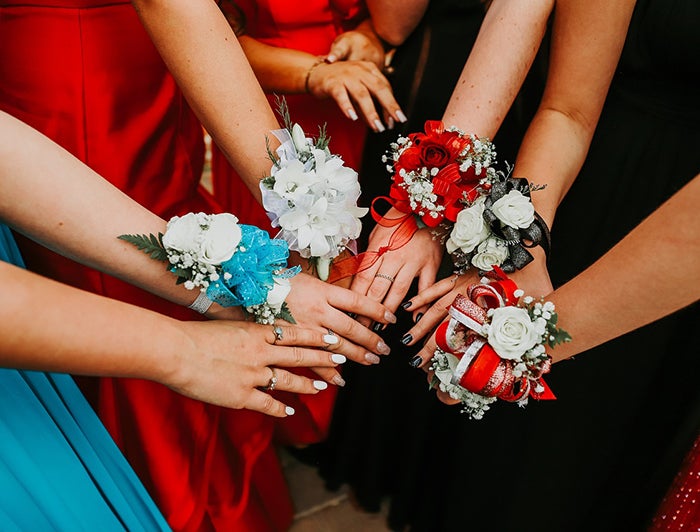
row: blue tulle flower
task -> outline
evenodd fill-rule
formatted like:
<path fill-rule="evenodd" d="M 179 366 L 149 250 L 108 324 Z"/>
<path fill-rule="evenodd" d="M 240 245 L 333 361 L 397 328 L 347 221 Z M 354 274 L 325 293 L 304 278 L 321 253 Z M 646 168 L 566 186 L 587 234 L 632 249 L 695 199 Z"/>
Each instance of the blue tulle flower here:
<path fill-rule="evenodd" d="M 266 301 L 267 295 L 274 285 L 275 272 L 286 268 L 287 261 L 289 254 L 287 243 L 283 240 L 270 239 L 267 232 L 256 227 L 248 225 L 241 225 L 242 236 L 236 251 L 230 259 L 221 265 L 220 279 L 211 283 L 207 289 L 207 296 L 212 300 L 223 306 L 238 306 L 249 307 L 262 304 Z"/>

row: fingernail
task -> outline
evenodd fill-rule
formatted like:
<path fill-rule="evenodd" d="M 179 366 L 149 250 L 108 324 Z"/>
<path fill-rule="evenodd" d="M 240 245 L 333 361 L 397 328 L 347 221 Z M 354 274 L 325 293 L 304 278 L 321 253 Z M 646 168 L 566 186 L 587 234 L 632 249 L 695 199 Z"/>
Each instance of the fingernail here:
<path fill-rule="evenodd" d="M 347 359 L 344 355 L 340 354 L 333 354 L 331 355 L 331 359 L 334 363 L 338 364 L 342 364 L 345 363 Z"/>
<path fill-rule="evenodd" d="M 422 363 L 423 362 L 422 358 L 418 355 L 416 355 L 410 360 L 409 365 L 414 368 L 415 368 L 419 367 Z"/>
<path fill-rule="evenodd" d="M 396 115 L 400 122 L 404 123 L 407 121 L 407 117 L 405 115 L 401 110 L 397 110 L 396 113 Z"/>
<path fill-rule="evenodd" d="M 377 364 L 380 362 L 380 358 L 378 356 L 371 353 L 366 353 L 364 357 L 366 361 L 371 363 L 372 364 Z"/>
<path fill-rule="evenodd" d="M 338 340 L 337 336 L 336 336 L 332 334 L 327 334 L 323 336 L 323 339 L 326 344 L 337 344 L 339 340 Z"/>
<path fill-rule="evenodd" d="M 327 389 L 328 385 L 325 381 L 318 380 L 314 380 L 313 383 L 314 388 L 318 390 L 323 390 Z"/>
<path fill-rule="evenodd" d="M 348 312 L 347 314 L 350 318 L 355 319 L 357 316 L 357 314 L 352 312 Z"/>
<path fill-rule="evenodd" d="M 377 351 L 381 354 L 389 354 L 391 350 L 389 346 L 385 343 L 383 341 L 379 341 L 377 344 Z"/>
<path fill-rule="evenodd" d="M 385 130 L 385 128 L 381 121 L 379 119 L 375 119 L 374 122 L 373 122 L 377 132 L 384 132 Z"/>
<path fill-rule="evenodd" d="M 418 313 L 415 318 L 415 323 L 418 323 L 423 316 L 425 314 L 421 313 Z"/>
<path fill-rule="evenodd" d="M 404 335 L 401 340 L 401 343 L 405 345 L 409 344 L 413 339 L 412 335 L 408 333 Z"/>
<path fill-rule="evenodd" d="M 332 380 L 333 380 L 334 384 L 340 387 L 344 387 L 345 385 L 346 384 L 344 379 L 339 375 L 335 375 Z"/>
<path fill-rule="evenodd" d="M 336 55 L 330 54 L 325 58 L 325 62 L 328 63 L 332 63 L 336 61 L 337 59 Z"/>
<path fill-rule="evenodd" d="M 387 127 L 389 130 L 393 130 L 395 125 L 394 119 L 390 117 L 389 117 L 387 121 Z"/>
<path fill-rule="evenodd" d="M 407 309 L 411 307 L 412 303 L 413 302 L 409 300 L 401 304 L 402 309 L 406 310 Z"/>
<path fill-rule="evenodd" d="M 354 121 L 357 121 L 359 117 L 358 116 L 354 109 L 349 109 L 346 111 L 348 116 Z"/>
<path fill-rule="evenodd" d="M 373 332 L 380 332 L 382 328 L 383 324 L 380 322 L 376 322 L 372 327 Z"/>
<path fill-rule="evenodd" d="M 384 315 L 384 320 L 392 324 L 397 322 L 397 320 L 396 316 L 392 313 L 388 311 L 386 311 Z"/>
<path fill-rule="evenodd" d="M 295 409 L 289 406 L 287 406 L 286 405 L 285 410 L 286 415 L 290 416 L 294 414 L 295 413 Z"/>

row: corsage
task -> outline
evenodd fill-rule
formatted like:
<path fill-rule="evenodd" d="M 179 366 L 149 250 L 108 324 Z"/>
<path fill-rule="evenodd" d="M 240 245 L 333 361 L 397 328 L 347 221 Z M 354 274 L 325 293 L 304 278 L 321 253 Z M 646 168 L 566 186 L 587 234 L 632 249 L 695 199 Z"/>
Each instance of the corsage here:
<path fill-rule="evenodd" d="M 142 249 L 154 259 L 167 262 L 169 271 L 177 275 L 177 284 L 184 283 L 186 289 L 199 288 L 209 299 L 223 306 L 240 306 L 259 323 L 272 324 L 277 317 L 295 323 L 285 301 L 291 287 L 289 279 L 300 271 L 299 267 L 287 268 L 288 249 L 286 242 L 270 238 L 266 232 L 254 226 L 239 224 L 237 218 L 231 214 L 189 213 L 181 217 L 175 216 L 168 222 L 165 234 L 135 235 L 126 234 L 118 237 Z"/>
<path fill-rule="evenodd" d="M 481 419 L 492 403 L 499 399 L 525 406 L 529 397 L 536 399 L 556 399 L 542 377 L 551 369 L 551 358 L 546 352 L 546 346 L 551 347 L 571 339 L 567 332 L 557 327 L 557 316 L 553 303 L 522 296 L 523 292 L 496 266 L 481 283 L 470 286 L 466 296 L 458 295 L 449 309 L 450 319 L 440 325 L 436 332 L 437 347 L 429 368 L 435 373 L 431 384 L 462 403 L 462 411 L 474 419 Z"/>
<path fill-rule="evenodd" d="M 276 237 L 287 242 L 290 250 L 299 252 L 302 257 L 310 260 L 321 280 L 328 280 L 332 261 L 345 250 L 357 253 L 355 240 L 359 237 L 362 226 L 360 220 L 369 210 L 358 207 L 357 202 L 361 192 L 357 172 L 345 166 L 342 159 L 328 150 L 329 139 L 325 132 L 325 127 L 320 128 L 318 139 L 308 138 L 299 124 L 292 124 L 285 101 L 280 99 L 279 110 L 286 128 L 271 132 L 282 143 L 273 154 L 268 148 L 268 154 L 273 163 L 269 177 L 262 179 L 260 185 L 263 203 L 273 226 L 281 228 Z"/>

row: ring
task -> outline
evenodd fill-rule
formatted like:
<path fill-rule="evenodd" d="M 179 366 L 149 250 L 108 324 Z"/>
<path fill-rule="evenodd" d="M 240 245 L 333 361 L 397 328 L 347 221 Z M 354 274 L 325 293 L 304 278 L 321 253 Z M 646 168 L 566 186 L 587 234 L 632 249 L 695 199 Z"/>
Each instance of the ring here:
<path fill-rule="evenodd" d="M 393 283 L 395 282 L 395 278 L 393 276 L 386 274 L 381 273 L 377 273 L 376 275 L 375 273 L 375 278 L 378 277 L 385 279 Z"/>
<path fill-rule="evenodd" d="M 270 367 L 270 371 L 271 369 L 272 375 L 267 385 L 264 389 L 267 391 L 273 391 L 277 385 L 278 379 L 274 368 Z"/>
<path fill-rule="evenodd" d="M 280 326 L 276 326 L 272 329 L 275 335 L 275 339 L 273 343 L 277 343 L 275 342 L 280 341 L 283 339 L 283 330 Z"/>

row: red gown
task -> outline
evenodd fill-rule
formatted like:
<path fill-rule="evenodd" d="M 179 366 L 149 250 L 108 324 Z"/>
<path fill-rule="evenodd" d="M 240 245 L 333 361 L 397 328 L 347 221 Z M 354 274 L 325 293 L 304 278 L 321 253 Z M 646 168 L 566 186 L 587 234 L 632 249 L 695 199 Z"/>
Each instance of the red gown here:
<path fill-rule="evenodd" d="M 171 215 L 200 210 L 215 212 L 222 210 L 199 184 L 203 162 L 202 130 L 140 23 L 132 6 L 127 1 L 67 0 L 0 0 L 0 108 L 43 132 L 139 202 L 167 220 Z M 252 412 L 222 409 L 184 398 L 161 385 L 143 380 L 101 379 L 99 414 L 174 530 L 283 530 L 289 526 L 293 514 L 290 498 L 271 442 L 274 426 L 271 418 Z M 78 287 L 185 319 L 193 319 L 198 315 L 100 273 L 80 266 L 24 239 L 20 244 L 29 268 Z M 61 194 L 60 182 L 55 183 L 56 195 Z"/>
<path fill-rule="evenodd" d="M 341 33 L 353 28 L 368 15 L 362 0 L 305 0 L 301 1 L 277 0 L 236 0 L 245 16 L 245 34 L 268 45 L 299 50 L 315 55 L 326 55 L 334 39 Z M 308 135 L 317 135 L 319 126 L 325 123 L 327 134 L 331 137 L 330 148 L 332 152 L 342 156 L 347 166 L 359 169 L 366 131 L 364 123 L 360 120 L 353 122 L 342 114 L 333 99 L 319 100 L 307 94 L 286 95 L 292 120 L 299 123 Z M 284 396 L 284 400 L 296 408 L 295 416 L 278 421 L 277 440 L 283 443 L 302 444 L 316 442 L 326 437 L 335 398 L 335 389 L 313 396 Z M 257 203 L 218 149 L 213 147 L 212 172 L 214 192 L 217 200 L 229 211 L 237 214 L 242 222 L 252 224 L 273 231 L 263 208 Z M 271 95 L 268 99 L 275 110 L 275 98 Z"/>

